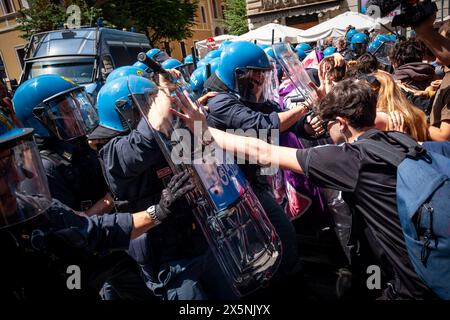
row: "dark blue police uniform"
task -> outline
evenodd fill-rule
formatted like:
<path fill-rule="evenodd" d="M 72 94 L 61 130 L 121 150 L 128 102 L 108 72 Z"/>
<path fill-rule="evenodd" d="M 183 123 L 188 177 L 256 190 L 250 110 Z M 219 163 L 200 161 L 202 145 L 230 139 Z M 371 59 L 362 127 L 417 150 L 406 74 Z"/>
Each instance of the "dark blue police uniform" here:
<path fill-rule="evenodd" d="M 212 298 L 223 299 L 235 297 L 225 279 L 216 261 L 212 256 L 205 239 L 200 229 L 197 225 L 192 211 L 187 204 L 183 202 L 176 207 L 171 215 L 164 222 L 130 243 L 129 254 L 139 263 L 146 284 L 157 296 L 163 299 L 201 299 Z M 143 118 L 136 130 L 132 130 L 128 135 L 114 138 L 107 143 L 100 151 L 102 161 L 107 182 L 114 197 L 117 207 L 129 211 L 145 210 L 150 206 L 158 203 L 166 182 L 170 181 L 171 171 L 160 150 L 152 132 Z"/>

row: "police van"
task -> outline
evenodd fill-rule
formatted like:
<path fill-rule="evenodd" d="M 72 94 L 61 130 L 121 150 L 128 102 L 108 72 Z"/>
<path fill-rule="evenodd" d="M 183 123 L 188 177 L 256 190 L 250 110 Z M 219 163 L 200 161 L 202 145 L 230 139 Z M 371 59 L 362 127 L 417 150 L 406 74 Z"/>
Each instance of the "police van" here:
<path fill-rule="evenodd" d="M 39 33 L 32 36 L 27 46 L 22 74 L 20 80 L 20 84 L 34 77 L 44 74 L 57 74 L 71 79 L 81 85 L 85 86 L 87 92 L 93 97 L 93 101 L 108 75 L 113 69 L 121 66 L 133 64 L 137 59 L 137 53 L 151 49 L 149 42 L 145 34 L 98 27 L 92 28 L 66 29 Z"/>

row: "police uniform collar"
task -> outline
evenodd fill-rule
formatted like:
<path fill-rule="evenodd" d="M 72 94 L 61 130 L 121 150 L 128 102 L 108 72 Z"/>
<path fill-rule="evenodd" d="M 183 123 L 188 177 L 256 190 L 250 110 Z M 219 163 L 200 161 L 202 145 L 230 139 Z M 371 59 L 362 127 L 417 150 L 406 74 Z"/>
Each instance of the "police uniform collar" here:
<path fill-rule="evenodd" d="M 46 150 L 51 151 L 57 154 L 63 158 L 65 160 L 70 161 L 73 159 L 73 155 L 75 152 L 76 147 L 70 143 L 62 141 L 55 139 L 42 139 L 39 143 L 41 151 L 42 150 Z"/>

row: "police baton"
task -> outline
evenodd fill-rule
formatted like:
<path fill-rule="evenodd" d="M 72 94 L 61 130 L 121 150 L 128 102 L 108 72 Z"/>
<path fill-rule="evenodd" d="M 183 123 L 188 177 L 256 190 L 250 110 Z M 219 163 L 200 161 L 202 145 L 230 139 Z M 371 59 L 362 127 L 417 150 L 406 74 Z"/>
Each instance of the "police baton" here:
<path fill-rule="evenodd" d="M 169 72 L 162 67 L 160 63 L 157 62 L 151 58 L 148 57 L 145 52 L 140 52 L 138 55 L 138 61 L 144 64 L 149 68 L 155 73 L 159 73 L 163 75 L 166 79 L 174 83 L 178 82 L 177 81 Z"/>

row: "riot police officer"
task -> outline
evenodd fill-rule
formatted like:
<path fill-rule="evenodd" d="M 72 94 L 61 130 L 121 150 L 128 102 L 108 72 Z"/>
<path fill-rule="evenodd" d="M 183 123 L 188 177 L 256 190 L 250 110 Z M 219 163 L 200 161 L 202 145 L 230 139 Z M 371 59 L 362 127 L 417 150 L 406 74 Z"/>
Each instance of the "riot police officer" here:
<path fill-rule="evenodd" d="M 110 189 L 114 195 L 115 205 L 120 211 L 125 210 L 137 211 L 152 207 L 160 197 L 172 174 L 172 170 L 163 156 L 150 128 L 144 118 L 137 117 L 136 95 L 145 96 L 144 102 L 149 101 L 163 105 L 170 103 L 169 92 L 162 90 L 156 90 L 156 85 L 146 78 L 129 76 L 109 82 L 100 90 L 97 100 L 100 122 L 99 126 L 89 135 L 90 139 L 108 136 L 107 143 L 98 148 Z M 211 253 L 187 203 L 181 203 L 173 209 L 173 215 L 158 226 L 130 243 L 129 254 L 139 263 L 146 284 L 160 299 L 204 299 L 209 298 L 222 299 L 235 297 L 216 261 Z M 169 118 L 169 109 L 166 114 L 155 113 L 156 108 L 151 108 L 144 114 L 155 130 L 164 131 L 165 119 Z M 149 211 L 161 220 L 167 215 L 163 211 L 154 208 Z M 129 112 L 122 112 L 116 107 L 119 101 Z M 162 78 L 159 86 L 165 87 Z"/>
<path fill-rule="evenodd" d="M 98 120 L 96 112 L 83 88 L 66 78 L 50 74 L 36 77 L 25 82 L 17 89 L 13 99 L 14 109 L 19 120 L 26 127 L 33 128 L 40 151 L 52 196 L 73 209 L 87 214 L 105 212 L 110 212 L 112 208 L 112 200 L 108 192 L 96 154 L 88 146 L 86 140 L 86 134 L 94 128 Z"/>
<path fill-rule="evenodd" d="M 112 251 L 127 249 L 131 239 L 135 239 L 158 224 L 156 218 L 144 210 L 135 214 L 123 213 L 89 217 L 78 214 L 57 200 L 51 198 L 41 159 L 32 135 L 34 129 L 24 128 L 16 128 L 0 113 L 0 179 L 0 246 L 2 254 L 2 262 L 0 266 L 0 297 L 8 299 L 19 300 L 75 298 L 90 298 L 88 287 L 98 285 L 94 288 L 97 293 L 102 281 L 91 282 L 90 276 L 94 266 L 84 263 L 89 257 Z M 178 174 L 164 194 L 170 195 L 170 202 L 167 197 L 162 199 L 161 208 L 170 216 L 172 203 L 185 194 L 179 190 L 187 185 L 174 183 L 187 178 Z M 69 290 L 66 285 L 67 269 L 71 265 L 79 266 L 81 271 L 81 290 Z M 113 276 L 113 267 L 108 273 L 103 273 L 103 277 Z"/>
<path fill-rule="evenodd" d="M 347 51 L 344 55 L 345 60 L 349 61 L 350 60 L 355 60 L 363 54 L 367 52 L 368 42 L 368 36 L 364 33 L 356 33 L 351 37 L 350 44 L 350 49 L 352 50 Z"/>
<path fill-rule="evenodd" d="M 307 111 L 304 105 L 280 113 L 278 107 L 273 101 L 272 94 L 272 66 L 264 50 L 251 42 L 234 42 L 225 48 L 221 56 L 221 62 L 216 71 L 205 84 L 206 89 L 219 93 L 208 101 L 207 121 L 210 126 L 223 130 L 230 129 L 254 130 L 265 129 L 269 132 L 273 129 L 283 132 L 297 124 Z M 254 165 L 244 165 L 242 168 L 255 193 L 280 237 L 283 247 L 283 258 L 280 269 L 282 274 L 287 275 L 296 273 L 299 269 L 299 263 L 295 230 L 281 206 L 277 204 L 264 176 L 260 175 L 258 167 Z"/>

